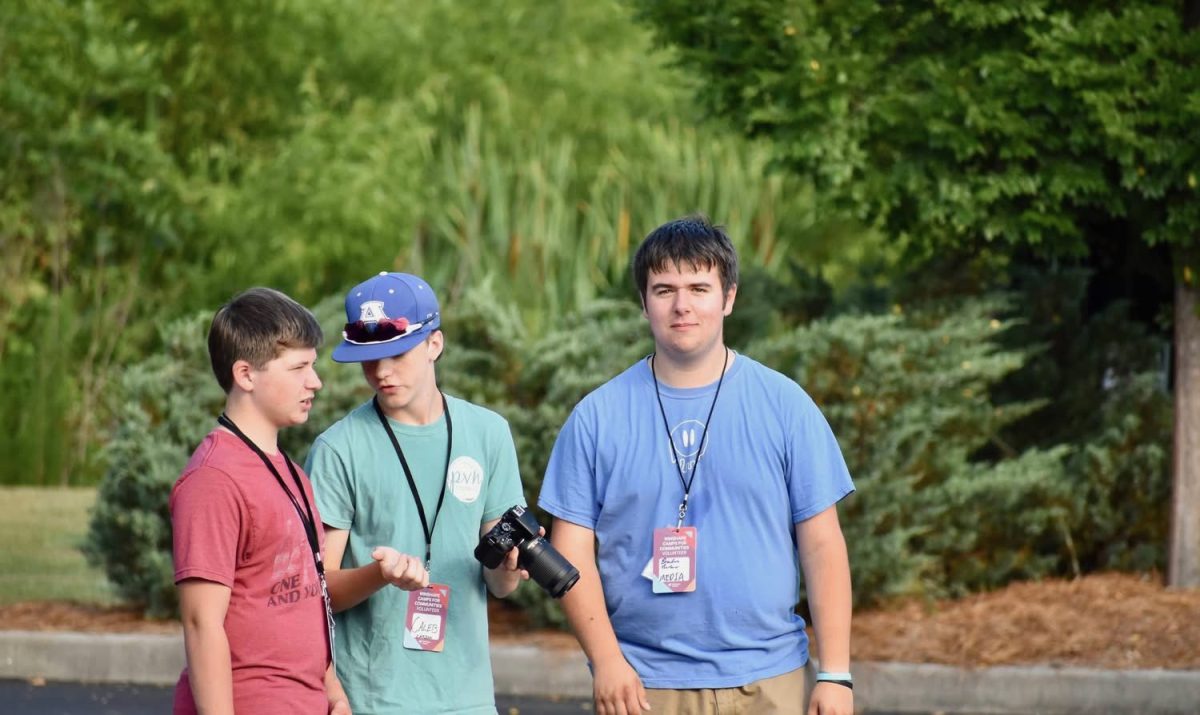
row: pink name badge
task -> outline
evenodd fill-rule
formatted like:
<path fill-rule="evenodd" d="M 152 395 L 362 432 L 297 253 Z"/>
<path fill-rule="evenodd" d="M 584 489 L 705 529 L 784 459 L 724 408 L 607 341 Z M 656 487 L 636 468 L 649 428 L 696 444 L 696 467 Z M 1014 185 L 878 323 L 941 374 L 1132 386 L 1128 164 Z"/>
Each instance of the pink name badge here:
<path fill-rule="evenodd" d="M 653 593 L 675 593 L 696 591 L 696 568 L 697 534 L 696 527 L 670 527 L 655 529 L 653 541 Z"/>
<path fill-rule="evenodd" d="M 431 584 L 425 588 L 409 592 L 404 639 L 403 646 L 408 649 L 438 652 L 443 651 L 445 634 L 444 629 L 447 617 L 450 594 L 450 589 L 447 585 Z"/>

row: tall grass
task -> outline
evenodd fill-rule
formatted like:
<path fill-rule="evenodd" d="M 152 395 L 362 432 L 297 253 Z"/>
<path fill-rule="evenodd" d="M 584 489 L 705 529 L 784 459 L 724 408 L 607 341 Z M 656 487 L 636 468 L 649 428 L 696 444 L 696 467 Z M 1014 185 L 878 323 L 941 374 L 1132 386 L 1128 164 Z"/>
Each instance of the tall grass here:
<path fill-rule="evenodd" d="M 630 255 L 645 234 L 662 222 L 692 212 L 704 212 L 728 227 L 744 260 L 782 277 L 786 256 L 806 253 L 801 241 L 816 221 L 810 194 L 804 182 L 772 173 L 767 148 L 709 130 L 670 123 L 638 122 L 613 139 L 598 164 L 577 162 L 578 147 L 568 136 L 545 142 L 514 140 L 503 119 L 486 118 L 476 106 L 468 112 L 463 133 L 439 145 L 429 183 L 439 189 L 419 217 L 421 239 L 398 263 L 430 275 L 452 302 L 474 283 L 489 277 L 498 293 L 517 306 L 531 335 L 537 337 L 564 314 L 581 308 L 594 298 L 627 287 Z M 510 156 L 503 147 L 516 143 Z"/>
<path fill-rule="evenodd" d="M 116 416 L 106 402 L 122 366 L 162 347 L 158 327 L 180 315 L 214 307 L 249 285 L 273 285 L 312 305 L 381 269 L 420 271 L 443 293 L 448 310 L 473 286 L 489 282 L 497 296 L 512 305 L 532 338 L 595 297 L 626 289 L 629 254 L 645 232 L 665 220 L 699 210 L 728 225 L 746 260 L 778 272 L 788 255 L 806 255 L 803 237 L 816 219 L 804 182 L 773 176 L 767 149 L 713 128 L 691 114 L 688 82 L 617 0 L 573 4 L 514 0 L 504 3 L 298 0 L 280 6 L 175 0 L 164 5 L 121 2 L 77 6 L 26 2 L 0 12 L 18 31 L 0 46 L 0 97 L 0 182 L 0 243 L 6 258 L 0 289 L 0 406 L 0 483 L 87 484 L 103 471 L 101 448 Z M 76 36 L 89 38 L 89 52 L 67 51 Z"/>

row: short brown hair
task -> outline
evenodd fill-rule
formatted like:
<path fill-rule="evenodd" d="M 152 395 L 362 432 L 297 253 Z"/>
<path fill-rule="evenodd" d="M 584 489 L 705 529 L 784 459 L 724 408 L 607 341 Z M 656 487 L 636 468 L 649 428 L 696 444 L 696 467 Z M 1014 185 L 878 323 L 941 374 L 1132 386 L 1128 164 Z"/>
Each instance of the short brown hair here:
<path fill-rule="evenodd" d="M 636 251 L 632 264 L 634 282 L 644 306 L 649 273 L 665 270 L 670 264 L 680 269 L 685 265 L 694 270 L 707 270 L 715 267 L 719 274 L 723 293 L 727 293 L 738 281 L 738 259 L 736 251 L 723 226 L 715 225 L 703 214 L 695 214 L 665 223 L 650 233 Z"/>
<path fill-rule="evenodd" d="M 317 348 L 323 341 L 323 334 L 319 323 L 310 311 L 282 292 L 270 288 L 256 287 L 242 292 L 220 308 L 214 315 L 208 335 L 208 348 L 212 369 L 220 386 L 228 395 L 233 385 L 232 366 L 239 360 L 245 360 L 256 368 L 262 368 L 287 348 Z"/>

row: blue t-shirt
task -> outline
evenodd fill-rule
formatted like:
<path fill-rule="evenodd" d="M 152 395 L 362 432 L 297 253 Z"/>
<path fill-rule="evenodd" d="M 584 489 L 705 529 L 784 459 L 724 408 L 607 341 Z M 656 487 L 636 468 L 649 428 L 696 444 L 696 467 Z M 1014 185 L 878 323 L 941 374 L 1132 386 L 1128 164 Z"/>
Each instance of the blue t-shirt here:
<path fill-rule="evenodd" d="M 686 689 L 735 687 L 795 670 L 808 662 L 808 642 L 802 618 L 793 611 L 799 595 L 799 567 L 794 525 L 820 513 L 855 489 L 836 439 L 814 402 L 794 381 L 738 353 L 723 380 L 706 438 L 703 429 L 718 384 L 686 389 L 658 386 L 676 451 L 673 456 L 647 360 L 642 360 L 586 397 L 575 408 L 556 440 L 538 504 L 553 516 L 594 530 L 599 544 L 598 563 L 608 612 L 622 650 L 646 687 Z M 696 591 L 655 595 L 650 580 L 641 575 L 652 555 L 653 529 L 675 525 L 683 492 L 675 458 L 692 484 L 686 526 L 697 527 Z"/>

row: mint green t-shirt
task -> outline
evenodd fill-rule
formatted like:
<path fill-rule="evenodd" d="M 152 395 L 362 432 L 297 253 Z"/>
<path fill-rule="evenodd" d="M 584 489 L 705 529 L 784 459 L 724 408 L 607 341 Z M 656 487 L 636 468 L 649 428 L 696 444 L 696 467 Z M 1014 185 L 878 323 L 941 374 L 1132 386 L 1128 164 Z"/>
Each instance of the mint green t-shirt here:
<path fill-rule="evenodd" d="M 447 395 L 453 442 L 443 505 L 433 528 L 430 581 L 451 587 L 443 652 L 425 652 L 403 648 L 408 592 L 388 585 L 360 604 L 337 615 L 336 643 L 337 671 L 356 715 L 455 713 L 479 715 L 496 713 L 488 641 L 485 585 L 480 564 L 473 556 L 482 523 L 498 518 L 514 504 L 524 505 L 515 448 L 508 424 L 498 413 Z M 327 429 L 315 442 L 306 465 L 324 524 L 350 532 L 341 567 L 348 569 L 372 563 L 371 551 L 382 544 L 422 559 L 426 542 L 418 512 L 401 464 L 370 400 Z M 447 425 L 444 416 L 432 425 L 415 426 L 389 421 L 411 469 L 428 519 L 432 522 L 446 466 Z"/>

